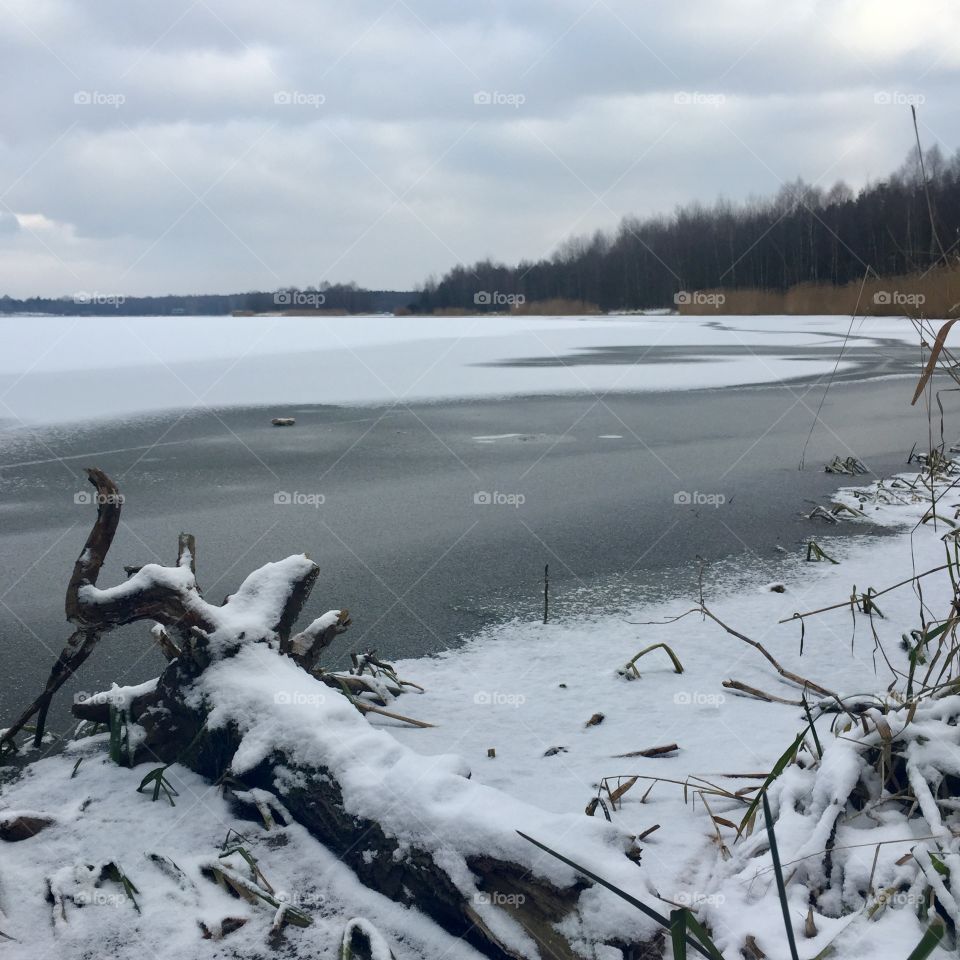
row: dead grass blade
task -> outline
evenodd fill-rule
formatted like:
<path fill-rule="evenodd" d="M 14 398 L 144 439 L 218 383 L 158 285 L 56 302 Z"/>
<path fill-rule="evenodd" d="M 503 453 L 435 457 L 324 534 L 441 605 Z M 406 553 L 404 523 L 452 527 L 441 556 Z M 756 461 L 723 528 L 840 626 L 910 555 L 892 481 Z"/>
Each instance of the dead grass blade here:
<path fill-rule="evenodd" d="M 917 401 L 922 394 L 934 371 L 941 352 L 943 350 L 946 338 L 950 330 L 959 318 L 953 318 L 946 321 L 939 330 L 926 365 L 911 401 L 911 405 L 915 405 Z"/>
<path fill-rule="evenodd" d="M 675 743 L 648 748 L 643 750 L 633 751 L 617 755 L 613 755 L 615 759 L 626 758 L 644 757 L 649 758 L 663 756 L 668 754 L 678 752 L 679 746 Z"/>

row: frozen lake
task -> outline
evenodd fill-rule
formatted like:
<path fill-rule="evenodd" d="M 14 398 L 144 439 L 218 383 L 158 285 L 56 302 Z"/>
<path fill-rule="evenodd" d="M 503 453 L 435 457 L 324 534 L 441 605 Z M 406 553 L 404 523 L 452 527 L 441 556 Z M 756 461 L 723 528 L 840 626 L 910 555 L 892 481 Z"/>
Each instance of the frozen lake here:
<path fill-rule="evenodd" d="M 375 404 L 440 399 L 568 393 L 656 391 L 780 382 L 830 373 L 851 323 L 846 317 L 681 317 L 670 315 L 572 318 L 506 317 L 395 318 L 391 317 L 149 317 L 129 318 L 15 317 L 2 320 L 4 349 L 0 355 L 0 420 L 12 425 L 124 415 L 153 410 L 270 404 Z M 896 345 L 917 343 L 913 326 L 903 318 L 865 318 L 855 323 L 838 372 L 847 374 L 894 354 Z"/>
<path fill-rule="evenodd" d="M 836 455 L 857 455 L 879 475 L 902 470 L 910 446 L 926 439 L 925 414 L 910 406 L 913 328 L 905 321 L 867 320 L 854 331 L 800 473 L 797 463 L 850 319 L 629 317 L 568 320 L 333 318 L 83 320 L 20 318 L 3 321 L 12 346 L 2 355 L 2 401 L 9 424 L 0 434 L 0 663 L 0 716 L 7 716 L 39 686 L 68 633 L 61 606 L 66 581 L 93 517 L 82 469 L 94 464 L 114 475 L 126 497 L 123 520 L 102 584 L 123 579 L 122 565 L 172 560 L 179 530 L 197 534 L 200 585 L 217 600 L 261 562 L 307 551 L 323 571 L 307 614 L 350 607 L 356 624 L 340 643 L 341 651 L 375 648 L 388 657 L 430 654 L 494 621 L 539 615 L 543 566 L 549 562 L 556 616 L 628 607 L 642 595 L 692 587 L 694 556 L 775 572 L 777 548 L 829 532 L 797 516 L 840 484 L 821 467 Z M 158 673 L 160 660 L 143 628 L 110 635 L 70 690 L 94 690 L 111 680 L 133 683 Z M 296 417 L 295 427 L 277 430 L 268 421 L 277 414 Z"/>

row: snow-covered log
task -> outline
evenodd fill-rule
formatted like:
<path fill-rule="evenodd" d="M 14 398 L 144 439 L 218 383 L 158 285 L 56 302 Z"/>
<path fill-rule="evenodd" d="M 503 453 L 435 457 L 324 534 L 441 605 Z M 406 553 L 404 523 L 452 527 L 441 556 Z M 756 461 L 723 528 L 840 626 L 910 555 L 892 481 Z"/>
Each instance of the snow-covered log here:
<path fill-rule="evenodd" d="M 623 887 L 644 885 L 636 864 L 625 856 L 631 839 L 609 822 L 580 816 L 552 815 L 471 780 L 459 758 L 421 756 L 369 722 L 358 709 L 357 694 L 376 695 L 378 686 L 344 685 L 318 668 L 319 653 L 350 625 L 346 611 L 332 610 L 296 634 L 293 628 L 320 571 L 306 555 L 295 555 L 255 570 L 221 606 L 205 601 L 195 579 L 195 543 L 182 534 L 175 566 L 149 564 L 135 570 L 125 582 L 104 590 L 96 582 L 118 523 L 122 499 L 107 475 L 93 469 L 89 475 L 98 492 L 98 518 L 70 580 L 66 613 L 90 643 L 118 625 L 146 619 L 160 625 L 170 662 L 156 681 L 136 687 L 116 688 L 74 706 L 76 716 L 126 725 L 127 762 L 180 763 L 229 790 L 242 808 L 244 797 L 275 797 L 278 805 L 351 868 L 367 887 L 418 910 L 489 957 L 575 960 L 603 942 L 630 950 L 651 934 L 640 914 L 610 906 L 609 896 L 520 838 L 517 831 L 562 842 L 576 858 Z M 47 698 L 90 652 L 80 643 L 66 648 L 44 693 Z M 381 696 L 392 697 L 398 685 L 384 682 Z M 262 815 L 263 802 L 250 807 L 252 815 Z M 605 897 L 604 911 L 597 910 L 597 896 Z"/>

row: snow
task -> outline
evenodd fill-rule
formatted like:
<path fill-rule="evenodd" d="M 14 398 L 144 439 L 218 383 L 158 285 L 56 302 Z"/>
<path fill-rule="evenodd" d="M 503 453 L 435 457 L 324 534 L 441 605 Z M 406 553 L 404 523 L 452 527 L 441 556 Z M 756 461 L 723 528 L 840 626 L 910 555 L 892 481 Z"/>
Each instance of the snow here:
<path fill-rule="evenodd" d="M 371 960 L 392 960 L 389 944 L 369 921 L 364 918 L 352 918 L 348 923 L 344 933 L 344 941 L 348 943 L 350 937 L 354 930 L 358 930 L 362 932 L 370 946 Z"/>
<path fill-rule="evenodd" d="M 515 834 L 516 829 L 535 836 L 567 836 L 583 861 L 636 887 L 636 867 L 622 854 L 627 846 L 627 835 L 602 820 L 585 820 L 580 811 L 553 814 L 463 776 L 461 759 L 444 753 L 427 759 L 388 732 L 369 724 L 345 698 L 321 685 L 290 660 L 261 645 L 249 645 L 236 656 L 215 663 L 203 673 L 194 693 L 214 706 L 206 721 L 211 729 L 235 723 L 243 737 L 231 767 L 239 775 L 255 767 L 278 747 L 300 765 L 326 768 L 341 786 L 345 808 L 355 816 L 375 820 L 403 846 L 429 850 L 445 867 L 466 897 L 487 913 L 489 924 L 503 925 L 501 912 L 488 910 L 465 863 L 468 857 L 486 855 L 515 862 L 563 887 L 576 879 L 569 868 L 545 856 Z M 625 911 L 616 923 L 619 930 L 644 930 L 637 916 Z M 594 926 L 585 922 L 585 931 L 611 937 L 613 929 L 608 916 Z"/>
<path fill-rule="evenodd" d="M 249 644 L 205 670 L 193 693 L 211 705 L 210 725 L 236 724 L 243 738 L 233 766 L 241 774 L 279 747 L 301 764 L 324 766 L 338 778 L 347 810 L 379 821 L 401 844 L 430 850 L 489 924 L 526 954 L 531 946 L 507 914 L 484 901 L 465 862 L 477 852 L 511 859 L 560 884 L 572 880 L 571 870 L 517 837 L 516 829 L 544 842 L 667 914 L 673 904 L 695 905 L 727 958 L 734 960 L 750 934 L 772 960 L 788 957 L 762 817 L 753 833 L 734 843 L 733 831 L 720 826 L 723 847 L 697 789 L 709 782 L 734 790 L 759 781 L 729 775 L 767 772 L 807 723 L 801 708 L 742 697 L 720 683 L 728 677 L 790 700 L 800 695 L 755 650 L 698 615 L 672 619 L 695 605 L 697 598 L 679 596 L 638 606 L 626 616 L 603 614 L 548 623 L 514 621 L 484 630 L 462 649 L 397 664 L 399 674 L 425 686 L 426 694 L 401 698 L 399 710 L 437 725 L 420 730 L 359 714 L 340 693 L 322 685 L 266 644 Z M 180 794 L 177 809 L 135 791 L 150 765 L 126 771 L 105 759 L 103 736 L 71 743 L 63 755 L 40 761 L 2 792 L 0 811 L 48 814 L 56 821 L 32 839 L 3 845 L 0 876 L 0 930 L 18 940 L 1 948 L 18 960 L 54 952 L 68 957 L 92 950 L 110 956 L 260 956 L 276 910 L 231 899 L 201 875 L 231 828 L 243 834 L 275 888 L 314 917 L 314 925 L 285 934 L 303 955 L 332 955 L 353 917 L 371 921 L 400 959 L 475 955 L 420 916 L 360 887 L 352 873 L 296 825 L 271 830 L 236 820 L 217 789 L 175 764 L 167 773 Z M 960 772 L 960 728 L 942 723 L 960 710 L 960 696 L 922 706 L 907 728 L 903 714 L 866 712 L 867 730 L 846 730 L 817 713 L 817 731 L 827 747 L 821 766 L 790 765 L 770 790 L 794 922 L 806 957 L 833 943 L 839 957 L 906 958 L 924 932 L 913 908 L 925 882 L 937 885 L 952 911 L 958 907 L 932 867 L 920 878 L 915 864 L 897 864 L 907 851 L 940 850 L 950 870 L 960 871 L 954 825 L 923 792 L 921 780 L 932 769 Z M 852 586 L 879 589 L 943 563 L 945 525 L 918 524 L 930 501 L 901 480 L 837 495 L 861 513 L 851 519 L 864 536 L 826 541 L 822 525 L 804 527 L 840 564 L 806 563 L 804 547 L 770 557 L 769 568 L 750 575 L 726 568 L 705 571 L 705 603 L 719 619 L 763 644 L 785 667 L 847 696 L 884 695 L 890 680 L 871 631 L 899 669 L 907 666 L 899 635 L 919 624 L 919 597 L 908 587 L 880 597 L 884 620 L 839 608 L 808 620 L 801 655 L 799 626 L 792 614 L 846 601 Z M 802 881 L 817 882 L 821 852 L 842 808 L 838 802 L 862 773 L 862 750 L 881 741 L 881 721 L 903 741 L 925 822 L 887 809 L 837 824 L 833 869 L 843 871 L 843 886 L 818 907 L 815 938 L 801 937 L 809 902 Z M 222 628 L 237 631 L 275 611 L 285 582 L 304 572 L 305 558 L 295 557 L 251 576 L 231 601 Z M 594 886 L 583 893 L 574 932 L 585 946 L 611 934 L 650 936 L 651 924 L 608 891 Z M 611 820 L 583 815 L 603 777 L 641 777 L 609 811 Z M 930 611 L 947 611 L 953 591 L 946 571 L 923 579 L 923 602 Z M 662 649 L 639 660 L 640 678 L 628 682 L 618 671 L 643 647 L 667 642 L 684 667 L 678 675 Z M 119 886 L 95 880 L 105 863 L 119 864 L 138 889 L 139 915 Z M 201 941 L 197 921 L 212 929 L 234 915 L 248 919 L 242 933 Z M 628 839 L 654 827 L 638 867 L 623 855 Z M 712 813 L 738 823 L 744 805 L 708 795 Z M 870 877 L 885 905 L 868 921 L 862 907 Z M 662 758 L 624 755 L 674 741 L 680 749 Z M 59 923 L 45 899 L 48 878 L 68 918 Z M 183 875 L 159 869 L 156 856 L 169 858 Z M 604 722 L 586 725 L 600 711 Z"/>
<path fill-rule="evenodd" d="M 179 766 L 166 772 L 180 794 L 177 808 L 134 791 L 149 765 L 131 771 L 114 765 L 103 754 L 103 737 L 80 741 L 66 754 L 37 762 L 15 786 L 6 789 L 39 810 L 57 811 L 58 822 L 29 840 L 3 845 L 0 884 L 0 930 L 17 940 L 0 944 L 4 959 L 95 956 L 121 960 L 140 960 L 143 956 L 178 958 L 262 957 L 273 952 L 266 947 L 275 910 L 236 900 L 200 874 L 201 864 L 217 858 L 229 830 L 242 834 L 280 900 L 307 911 L 315 922 L 305 929 L 285 928 L 287 940 L 301 956 L 337 956 L 347 917 L 364 916 L 395 943 L 403 942 L 397 958 L 453 956 L 474 960 L 480 955 L 423 917 L 364 888 L 349 869 L 295 824 L 273 831 L 235 817 L 218 789 Z M 97 886 L 88 865 L 116 862 L 137 888 L 138 914 L 120 886 L 106 881 Z M 225 917 L 247 918 L 246 927 L 220 941 L 202 939 L 199 921 L 216 930 Z M 65 922 L 46 900 L 48 877 L 64 900 Z M 83 761 L 71 779 L 72 767 L 81 756 Z M 245 866 L 236 856 L 236 869 Z"/>
<path fill-rule="evenodd" d="M 341 610 L 330 610 L 318 617 L 300 632 L 291 638 L 291 652 L 299 656 L 305 656 L 319 637 L 328 629 L 338 623 L 341 615 Z"/>
<path fill-rule="evenodd" d="M 82 603 L 95 606 L 108 604 L 117 601 L 126 601 L 143 592 L 158 589 L 168 589 L 173 592 L 186 594 L 195 588 L 194 576 L 188 565 L 173 568 L 157 564 L 145 564 L 124 582 L 110 588 L 102 589 L 90 584 L 79 586 L 77 596 Z"/>
<path fill-rule="evenodd" d="M 266 564 L 249 575 L 234 594 L 230 595 L 223 607 L 214 607 L 218 629 L 228 635 L 242 635 L 246 633 L 256 633 L 265 624 L 277 624 L 280 619 L 291 592 L 291 584 L 309 576 L 317 567 L 305 554 L 289 556 L 283 560 Z"/>
<path fill-rule="evenodd" d="M 78 702 L 90 702 L 102 704 L 108 704 L 121 711 L 129 711 L 133 703 L 140 698 L 156 691 L 158 677 L 136 685 L 119 686 L 114 682 L 110 690 L 92 694 L 77 693 L 74 698 Z"/>
<path fill-rule="evenodd" d="M 955 727 L 930 721 L 945 709 L 955 716 L 960 707 L 957 696 L 935 703 L 923 703 L 910 723 L 904 711 L 887 714 L 883 721 L 891 727 L 892 740 L 907 740 L 908 770 L 926 820 L 908 820 L 900 808 L 890 804 L 838 824 L 831 862 L 834 878 L 825 878 L 819 868 L 835 820 L 852 788 L 864 774 L 863 748 L 882 743 L 876 728 L 865 733 L 854 730 L 827 742 L 820 769 L 790 767 L 771 789 L 775 810 L 777 842 L 787 875 L 802 879 L 789 893 L 798 918 L 804 917 L 809 906 L 806 889 L 822 890 L 829 880 L 842 875 L 842 892 L 821 902 L 814 922 L 820 934 L 804 942 L 814 956 L 843 931 L 843 956 L 907 956 L 919 939 L 923 928 L 915 920 L 924 882 L 931 882 L 943 895 L 942 902 L 949 915 L 958 916 L 955 899 L 932 869 L 920 874 L 925 851 L 933 852 L 952 870 L 960 866 L 954 834 L 944 826 L 927 787 L 919 780 L 918 755 L 937 754 L 938 768 L 945 759 L 947 770 L 960 762 L 960 738 Z M 704 912 L 718 935 L 718 945 L 732 947 L 750 933 L 757 934 L 764 909 L 775 915 L 778 905 L 764 830 L 759 830 L 750 840 L 737 847 L 732 861 L 716 869 L 718 894 Z M 861 922 L 855 928 L 848 915 L 883 902 L 882 924 Z M 777 943 L 775 925 L 762 939 Z"/>
<path fill-rule="evenodd" d="M 222 606 L 207 603 L 197 592 L 195 576 L 188 564 L 169 567 L 157 564 L 146 564 L 121 584 L 106 589 L 87 584 L 78 588 L 78 596 L 82 603 L 93 607 L 131 599 L 148 591 L 165 590 L 178 595 L 186 608 L 211 628 L 210 638 L 219 649 L 248 635 L 273 639 L 273 629 L 279 622 L 294 584 L 306 578 L 317 568 L 304 554 L 290 556 L 280 561 L 267 563 L 250 574 Z"/>
<path fill-rule="evenodd" d="M 330 610 L 321 615 L 309 624 L 302 632 L 309 636 L 319 635 L 338 622 L 341 615 L 341 610 Z"/>
<path fill-rule="evenodd" d="M 652 625 L 635 627 L 619 617 L 599 616 L 591 622 L 512 623 L 486 631 L 463 649 L 397 665 L 402 674 L 415 676 L 428 692 L 417 701 L 418 715 L 439 724 L 437 729 L 393 733 L 419 750 L 455 749 L 473 764 L 474 779 L 520 796 L 550 811 L 579 810 L 595 795 L 600 778 L 621 775 L 660 778 L 645 801 L 640 800 L 654 779 L 642 779 L 611 814 L 614 823 L 637 835 L 657 823 L 661 828 L 644 841 L 643 872 L 662 898 L 676 904 L 699 904 L 727 957 L 736 958 L 747 934 L 755 936 L 770 960 L 788 957 L 772 875 L 757 876 L 754 854 L 767 849 L 763 828 L 735 846 L 731 831 L 724 830 L 724 843 L 736 852 L 735 871 L 718 854 L 711 823 L 702 803 L 684 801 L 682 782 L 692 775 L 733 790 L 757 780 L 724 780 L 724 773 L 766 772 L 807 723 L 800 708 L 746 699 L 719 685 L 729 677 L 791 700 L 800 696 L 757 653 L 710 622 L 691 616 L 671 624 L 664 621 L 696 604 L 679 598 L 634 611 L 627 619 Z M 866 536 L 827 543 L 813 523 L 808 530 L 841 564 L 804 563 L 800 547 L 790 558 L 769 561 L 786 593 L 730 576 L 706 577 L 706 603 L 721 620 L 762 643 L 787 668 L 846 695 L 885 691 L 890 679 L 874 649 L 868 618 L 843 608 L 808 621 L 801 657 L 798 623 L 776 621 L 848 598 L 851 586 L 881 588 L 943 563 L 942 526 L 875 538 L 865 520 L 855 520 Z M 828 751 L 823 775 L 812 795 L 812 775 L 791 766 L 772 790 L 782 860 L 791 862 L 823 849 L 839 810 L 830 799 L 850 787 L 860 771 L 853 749 Z M 877 843 L 883 842 L 873 886 L 879 891 L 913 874 L 894 863 L 920 839 L 904 819 L 881 826 L 840 826 L 837 845 L 859 845 L 844 857 L 852 909 L 869 875 Z M 900 895 L 879 920 L 854 926 L 836 945 L 841 956 L 907 957 L 924 932 L 906 897 Z M 837 499 L 858 507 L 881 527 L 910 529 L 930 505 L 900 484 L 880 489 L 842 492 Z M 906 665 L 899 634 L 918 623 L 918 599 L 909 588 L 885 595 L 879 602 L 887 619 L 873 621 L 889 657 L 903 669 Z M 639 661 L 642 679 L 626 682 L 616 670 L 642 648 L 656 642 L 667 642 L 682 661 L 684 673 L 677 676 L 659 650 Z M 924 599 L 931 611 L 948 610 L 952 592 L 946 572 L 924 579 Z M 813 956 L 850 923 L 850 917 L 817 918 L 820 937 L 804 943 L 802 955 Z M 924 757 L 941 750 L 941 765 L 960 764 L 960 748 L 929 731 Z M 667 758 L 613 759 L 627 752 L 676 741 L 681 750 Z M 738 822 L 744 808 L 709 797 L 712 812 Z M 806 894 L 798 884 L 791 891 L 799 931 L 807 911 Z M 606 715 L 601 725 L 584 729 L 586 718 L 599 709 Z M 944 701 L 930 708 L 930 716 L 947 715 L 951 707 Z M 577 859 L 566 837 L 554 847 Z M 821 740 L 831 740 L 826 719 L 818 723 Z M 790 813 L 802 800 L 810 807 L 803 815 Z M 496 759 L 486 759 L 487 748 L 496 747 Z"/>
<path fill-rule="evenodd" d="M 61 421 L 178 408 L 279 404 L 285 411 L 299 404 L 350 404 L 597 391 L 663 391 L 689 385 L 691 365 L 695 366 L 697 386 L 708 388 L 826 374 L 834 368 L 835 353 L 786 355 L 790 349 L 835 346 L 850 328 L 849 318 L 832 316 L 682 317 L 670 315 L 594 317 L 161 317 L 85 319 L 62 317 L 9 318 L 4 321 L 4 350 L 0 356 L 0 417 L 25 422 Z M 856 337 L 914 343 L 917 339 L 911 322 L 898 318 L 864 318 L 853 325 Z M 703 348 L 702 353 L 657 359 L 650 351 L 664 347 Z M 590 354 L 625 348 L 641 351 L 614 365 L 598 354 L 590 363 Z M 92 323 L 108 324 L 110 338 L 90 337 Z M 102 390 L 103 377 L 110 375 L 112 390 Z M 717 355 L 717 347 L 732 349 L 732 354 Z M 533 359 L 531 365 L 502 365 Z"/>

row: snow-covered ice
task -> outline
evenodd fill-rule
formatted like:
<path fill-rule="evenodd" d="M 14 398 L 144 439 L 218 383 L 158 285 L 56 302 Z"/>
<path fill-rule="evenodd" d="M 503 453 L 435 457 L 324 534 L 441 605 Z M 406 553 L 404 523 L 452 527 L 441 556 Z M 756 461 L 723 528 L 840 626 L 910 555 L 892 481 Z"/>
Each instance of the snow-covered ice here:
<path fill-rule="evenodd" d="M 13 317 L 3 320 L 4 350 L 0 355 L 0 419 L 18 423 L 126 415 L 151 410 L 269 404 L 355 404 L 579 392 L 654 391 L 760 383 L 829 373 L 834 367 L 839 340 L 850 329 L 850 318 L 835 316 L 692 317 L 631 315 L 594 317 L 139 317 L 135 318 Z M 915 329 L 906 318 L 861 318 L 853 326 L 856 337 L 915 343 Z M 610 359 L 617 351 L 635 351 L 614 364 Z M 659 358 L 654 352 L 672 347 L 680 350 Z M 802 351 L 826 347 L 837 348 L 807 355 Z M 848 370 L 852 362 L 844 358 L 838 369 Z"/>

